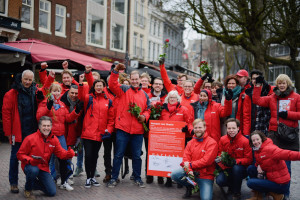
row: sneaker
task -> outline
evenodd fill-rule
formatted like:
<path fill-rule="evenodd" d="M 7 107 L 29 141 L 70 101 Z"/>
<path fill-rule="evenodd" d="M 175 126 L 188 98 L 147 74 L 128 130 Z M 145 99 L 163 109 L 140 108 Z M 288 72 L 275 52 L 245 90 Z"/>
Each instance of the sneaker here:
<path fill-rule="evenodd" d="M 151 184 L 153 181 L 153 176 L 146 176 L 146 182 L 147 184 Z"/>
<path fill-rule="evenodd" d="M 71 186 L 70 186 L 68 182 L 66 182 L 60 186 L 60 189 L 66 189 L 64 190 L 71 191 L 75 189 Z"/>
<path fill-rule="evenodd" d="M 117 184 L 116 180 L 112 179 L 107 183 L 107 187 L 112 188 L 114 188 Z"/>
<path fill-rule="evenodd" d="M 84 187 L 87 188 L 91 188 L 91 178 L 90 178 L 86 180 L 86 183 Z"/>
<path fill-rule="evenodd" d="M 36 199 L 32 192 L 33 191 L 30 191 L 24 190 L 24 197 L 29 200 L 35 200 Z"/>
<path fill-rule="evenodd" d="M 139 186 L 141 188 L 145 188 L 145 185 L 142 180 L 139 180 L 135 181 L 135 184 Z"/>
<path fill-rule="evenodd" d="M 100 175 L 98 171 L 96 169 L 95 172 L 94 176 L 96 177 L 100 177 Z"/>
<path fill-rule="evenodd" d="M 164 184 L 164 178 L 163 177 L 159 177 L 157 178 L 158 184 Z"/>
<path fill-rule="evenodd" d="M 69 185 L 73 185 L 74 183 L 74 181 L 70 179 L 67 180 L 67 181 Z"/>
<path fill-rule="evenodd" d="M 133 175 L 131 175 L 130 178 L 130 180 L 134 180 L 135 179 Z"/>
<path fill-rule="evenodd" d="M 111 177 L 111 175 L 106 175 L 104 179 L 103 178 L 103 183 L 108 183 L 110 181 Z"/>
<path fill-rule="evenodd" d="M 57 178 L 56 181 L 57 186 L 61 186 L 61 179 L 59 178 Z"/>
<path fill-rule="evenodd" d="M 90 180 L 91 184 L 92 185 L 97 187 L 100 186 L 100 183 L 96 181 L 96 179 L 95 178 L 91 178 L 91 182 Z"/>
<path fill-rule="evenodd" d="M 19 190 L 17 185 L 11 185 L 11 193 L 16 193 L 14 194 L 19 193 Z"/>
<path fill-rule="evenodd" d="M 80 174 L 81 173 L 83 172 L 83 168 L 79 168 L 77 167 L 74 174 L 73 175 L 74 177 L 78 177 Z"/>
<path fill-rule="evenodd" d="M 73 179 L 73 174 L 71 174 L 71 177 L 70 175 L 69 179 Z"/>
<path fill-rule="evenodd" d="M 167 178 L 167 180 L 165 184 L 165 187 L 172 187 L 172 182 L 171 178 Z"/>

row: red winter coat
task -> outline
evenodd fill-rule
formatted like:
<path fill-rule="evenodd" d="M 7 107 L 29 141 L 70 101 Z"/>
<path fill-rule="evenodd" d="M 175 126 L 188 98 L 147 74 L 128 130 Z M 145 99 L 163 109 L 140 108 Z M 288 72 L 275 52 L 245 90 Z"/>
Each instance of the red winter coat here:
<path fill-rule="evenodd" d="M 204 119 L 206 123 L 206 129 L 208 133 L 211 138 L 215 139 L 216 142 L 219 142 L 221 135 L 221 133 L 220 118 L 229 116 L 231 114 L 232 110 L 232 100 L 229 101 L 225 100 L 225 105 L 223 106 L 219 103 L 217 103 L 211 100 L 211 95 L 209 100 L 209 102 L 205 111 L 204 115 Z M 190 104 L 194 107 L 194 112 L 192 114 L 192 118 L 191 122 L 194 120 L 197 112 L 197 108 L 196 104 L 199 102 L 197 102 Z M 192 125 L 190 122 L 189 128 L 190 132 L 193 128 Z"/>
<path fill-rule="evenodd" d="M 133 134 L 144 134 L 144 129 L 142 124 L 138 122 L 137 118 L 130 113 L 128 111 L 130 103 L 136 103 L 141 109 L 140 115 L 144 115 L 147 121 L 150 116 L 150 103 L 148 95 L 140 88 L 142 87 L 136 88 L 131 87 L 133 86 L 122 85 L 118 83 L 118 79 L 119 75 L 117 72 L 113 71 L 110 77 L 109 82 L 109 87 L 116 96 L 120 98 L 118 104 L 116 118 L 115 122 L 116 124 L 116 128 L 128 133 Z"/>
<path fill-rule="evenodd" d="M 238 103 L 238 109 L 236 115 L 236 120 L 237 118 L 240 122 L 240 130 L 243 131 L 243 115 L 244 111 L 243 108 L 244 108 L 243 106 L 246 95 L 247 96 L 245 92 L 245 90 L 251 87 L 251 86 L 248 82 L 242 89 L 242 90 L 239 96 Z"/>
<path fill-rule="evenodd" d="M 199 101 L 199 95 L 194 93 L 193 91 L 191 95 L 188 99 L 183 92 L 183 95 L 182 93 L 181 100 L 181 105 L 185 106 L 188 110 L 190 114 L 190 118 L 191 118 L 194 116 L 192 115 L 193 111 L 194 111 L 192 105 L 191 107 L 191 103 L 195 103 L 195 102 Z"/>
<path fill-rule="evenodd" d="M 83 99 L 79 97 L 84 103 L 85 116 L 84 117 L 82 133 L 81 138 L 86 139 L 102 142 L 102 138 L 101 134 L 105 134 L 105 130 L 107 129 L 109 133 L 112 133 L 114 128 L 114 115 L 112 105 L 112 101 L 106 97 L 106 96 L 104 92 L 99 94 L 92 94 L 86 95 Z M 87 106 L 89 102 L 90 96 L 92 96 L 93 100 L 92 105 L 91 103 L 88 109 Z M 78 90 L 82 89 L 80 85 Z"/>
<path fill-rule="evenodd" d="M 243 105 L 243 128 L 242 132 L 244 136 L 245 135 L 250 136 L 251 130 L 251 123 L 253 119 L 255 122 L 256 114 L 255 112 L 253 116 L 252 113 L 252 98 L 253 98 L 252 94 L 246 94 Z M 269 92 L 267 96 L 273 94 L 273 87 L 271 86 L 269 86 Z M 250 95 L 252 96 L 250 97 L 249 95 Z"/>
<path fill-rule="evenodd" d="M 249 140 L 245 137 L 239 132 L 234 138 L 232 138 L 228 135 L 226 135 L 222 136 L 218 144 L 219 144 L 218 155 L 220 156 L 222 152 L 223 151 L 228 153 L 231 157 L 235 158 L 237 164 L 247 166 L 251 164 L 252 162 L 252 150 L 249 144 Z"/>
<path fill-rule="evenodd" d="M 185 92 L 184 91 L 183 88 L 178 85 L 176 85 L 172 84 L 171 80 L 169 78 L 164 64 L 162 64 L 161 66 L 160 64 L 160 69 L 161 77 L 163 80 L 164 85 L 168 93 L 169 92 L 173 90 L 177 90 L 178 94 L 181 95 Z"/>
<path fill-rule="evenodd" d="M 151 91 L 151 88 L 141 88 L 149 95 Z"/>
<path fill-rule="evenodd" d="M 286 160 L 300 160 L 300 152 L 298 152 L 287 150 L 280 149 L 280 148 L 273 144 L 272 140 L 268 138 L 267 140 L 263 142 L 259 150 L 255 151 L 254 154 L 256 161 L 255 165 L 258 166 L 259 164 L 261 168 L 266 174 L 267 179 L 274 182 L 278 184 L 285 184 L 289 182 L 290 180 L 290 175 L 287 168 L 285 161 Z"/>
<path fill-rule="evenodd" d="M 214 178 L 215 163 L 214 161 L 217 156 L 218 145 L 216 141 L 210 137 L 208 136 L 207 132 L 206 132 L 203 137 L 203 141 L 199 141 L 195 138 L 188 142 L 186 147 L 184 151 L 183 160 L 183 162 L 191 162 L 190 167 L 191 165 L 190 171 L 198 171 L 200 175 L 199 175 L 201 179 L 208 179 L 213 180 Z"/>
<path fill-rule="evenodd" d="M 163 105 L 163 109 L 160 116 L 159 120 L 172 121 L 179 121 L 186 122 L 186 125 L 188 125 L 190 121 L 190 116 L 188 112 L 188 109 L 184 106 L 183 106 L 179 103 L 177 104 L 176 109 L 173 113 L 170 113 L 169 109 L 168 111 L 168 104 L 166 103 L 164 104 Z M 188 133 L 186 133 L 186 137 L 193 137 Z"/>
<path fill-rule="evenodd" d="M 201 88 L 201 87 L 203 84 L 204 80 L 203 80 L 200 78 L 196 83 L 194 87 L 194 93 L 196 94 L 200 94 Z"/>
<path fill-rule="evenodd" d="M 21 162 L 21 166 L 23 170 L 26 165 L 32 163 L 30 162 L 34 159 L 31 157 L 33 155 L 42 157 L 45 162 L 36 166 L 41 170 L 42 170 L 46 172 L 50 172 L 49 169 L 49 161 L 51 157 L 52 153 L 54 153 L 58 158 L 63 159 L 71 159 L 73 156 L 74 152 L 64 150 L 61 146 L 59 141 L 57 137 L 56 137 L 51 133 L 46 139 L 43 134 L 38 130 L 38 131 L 26 137 L 23 142 L 18 152 L 17 153 L 17 157 Z"/>
<path fill-rule="evenodd" d="M 79 114 L 76 114 L 74 109 L 70 114 L 64 103 L 59 100 L 58 103 L 60 106 L 61 107 L 57 110 L 55 110 L 53 106 L 52 106 L 51 110 L 48 110 L 47 105 L 47 100 L 44 100 L 44 101 L 40 103 L 37 112 L 37 118 L 38 122 L 39 120 L 42 116 L 46 116 L 51 117 L 52 121 L 52 133 L 57 136 L 61 136 L 66 134 L 66 124 L 67 122 L 71 122 L 78 118 Z"/>
<path fill-rule="evenodd" d="M 279 122 L 281 122 L 290 127 L 298 127 L 298 120 L 300 120 L 300 95 L 291 90 L 289 94 L 286 95 L 288 96 L 283 97 L 279 97 L 274 93 L 278 91 L 277 86 L 275 89 L 274 87 L 274 92 L 272 95 L 263 97 L 260 96 L 261 92 L 261 87 L 254 87 L 253 94 L 253 103 L 263 107 L 269 107 L 269 108 L 271 112 L 271 117 L 269 126 L 269 130 L 273 131 L 277 131 L 277 98 L 280 102 L 280 100 L 286 100 L 290 101 L 290 103 L 287 114 L 288 114 L 287 119 L 279 118 Z"/>

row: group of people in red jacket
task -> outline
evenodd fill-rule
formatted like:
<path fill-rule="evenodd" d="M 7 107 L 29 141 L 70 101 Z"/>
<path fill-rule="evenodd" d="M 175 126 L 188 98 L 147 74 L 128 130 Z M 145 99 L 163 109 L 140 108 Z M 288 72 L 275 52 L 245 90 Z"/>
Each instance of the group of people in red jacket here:
<path fill-rule="evenodd" d="M 4 95 L 2 111 L 4 132 L 12 144 L 9 177 L 11 192 L 18 193 L 18 159 L 22 164 L 22 168 L 26 176 L 26 181 L 24 194 L 26 198 L 33 198 L 32 190 L 39 189 L 49 196 L 54 196 L 56 192 L 54 180 L 59 172 L 61 179 L 61 189 L 74 190 L 69 179 L 73 172 L 70 167 L 71 159 L 76 153 L 69 147 L 83 143 L 86 177 L 85 188 L 101 186 L 96 179 L 98 154 L 102 143 L 104 147 L 105 182 L 110 189 L 119 183 L 119 172 L 126 149 L 130 149 L 132 161 L 132 174 L 130 178 L 140 187 L 146 187 L 141 177 L 142 162 L 141 157 L 143 139 L 148 152 L 148 137 L 143 125 L 150 119 L 150 106 L 159 102 L 163 105 L 160 120 L 185 122 L 186 126 L 182 128 L 186 141 L 186 145 L 181 169 L 174 171 L 166 181 L 165 186 L 172 187 L 172 180 L 177 182 L 179 187 L 186 186 L 186 192 L 182 198 L 190 198 L 194 189 L 186 177 L 193 177 L 200 191 L 200 199 L 212 199 L 214 178 L 220 187 L 228 187 L 228 193 L 232 199 L 240 199 L 242 181 L 248 176 L 247 185 L 254 191 L 251 200 L 262 199 L 264 192 L 276 199 L 288 199 L 291 173 L 291 160 L 300 160 L 298 135 L 294 141 L 287 142 L 278 137 L 278 124 L 282 123 L 290 127 L 297 128 L 300 117 L 300 97 L 294 90 L 290 78 L 283 73 L 276 78 L 276 86 L 271 86 L 265 81 L 261 72 L 256 69 L 249 74 L 246 70 L 241 70 L 236 74 L 227 76 L 224 81 L 224 87 L 218 82 L 213 80 L 211 74 L 205 74 L 195 83 L 184 74 L 178 76 L 177 85 L 171 83 L 162 59 L 160 63 L 161 78 L 155 78 L 150 89 L 151 77 L 147 74 L 140 75 L 137 71 L 132 71 L 128 77 L 124 76 L 125 65 L 121 64 L 113 65 L 111 73 L 106 82 L 87 64 L 85 73 L 79 76 L 79 82 L 76 82 L 68 68 L 68 62 L 63 63 L 62 83 L 55 82 L 55 73 L 51 70 L 47 76 L 47 64 L 43 62 L 39 76 L 44 87 L 40 88 L 33 82 L 35 73 L 26 69 L 21 76 L 17 76 L 12 89 Z M 136 116 L 128 111 L 132 105 L 139 107 L 140 113 Z M 83 171 L 78 157 L 75 176 Z M 146 175 L 146 183 L 153 183 L 153 176 Z M 158 184 L 164 184 L 163 177 L 158 177 Z M 113 162 L 111 157 L 112 146 L 114 146 Z M 58 160 L 59 168 L 55 167 L 55 160 Z M 87 83 L 82 83 L 85 76 Z M 167 92 L 163 91 L 164 85 Z"/>

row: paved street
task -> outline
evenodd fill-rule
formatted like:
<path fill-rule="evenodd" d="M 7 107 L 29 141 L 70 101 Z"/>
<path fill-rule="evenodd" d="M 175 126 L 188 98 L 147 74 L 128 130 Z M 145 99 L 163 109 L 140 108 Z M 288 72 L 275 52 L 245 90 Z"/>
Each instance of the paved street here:
<path fill-rule="evenodd" d="M 139 188 L 129 180 L 129 175 L 126 176 L 124 180 L 113 189 L 108 188 L 103 184 L 102 180 L 104 176 L 103 157 L 103 148 L 100 149 L 99 158 L 97 168 L 101 175 L 101 177 L 97 179 L 102 183 L 100 187 L 93 187 L 89 189 L 84 188 L 85 178 L 84 172 L 80 177 L 74 177 L 74 191 L 70 192 L 63 190 L 57 189 L 57 195 L 53 198 L 45 197 L 41 192 L 37 191 L 34 192 L 38 199 L 50 199 L 54 200 L 59 199 L 69 200 L 70 199 L 74 200 L 79 199 L 93 199 L 114 200 L 118 199 L 135 200 L 180 200 L 186 189 L 177 189 L 176 184 L 171 188 L 167 188 L 161 185 L 157 185 L 156 178 L 153 184 L 146 184 L 146 188 Z M 11 194 L 9 190 L 8 172 L 9 166 L 10 145 L 6 143 L 0 145 L 0 178 L 1 176 L 0 185 L 0 200 L 24 199 L 23 194 L 25 179 L 24 174 L 20 167 L 19 176 L 19 182 L 20 194 Z M 296 200 L 300 199 L 300 162 L 293 162 L 292 165 L 293 171 L 291 191 L 291 200 Z M 221 200 L 225 199 L 222 194 L 218 186 L 214 185 L 214 200 Z M 250 195 L 250 191 L 247 187 L 244 180 L 242 191 L 242 199 L 247 199 Z M 199 193 L 197 193 L 190 199 L 199 199 Z M 142 177 L 145 182 L 144 173 Z"/>

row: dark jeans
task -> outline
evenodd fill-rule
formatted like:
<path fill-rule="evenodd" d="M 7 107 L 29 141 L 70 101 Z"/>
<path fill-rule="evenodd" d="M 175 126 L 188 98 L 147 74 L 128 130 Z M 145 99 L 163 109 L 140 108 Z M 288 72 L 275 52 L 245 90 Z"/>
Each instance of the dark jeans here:
<path fill-rule="evenodd" d="M 130 134 L 118 129 L 116 135 L 116 150 L 114 155 L 113 164 L 112 175 L 112 179 L 117 180 L 118 176 L 119 176 L 120 168 L 128 142 L 130 141 L 130 145 L 132 154 L 132 159 L 133 175 L 136 181 L 141 181 L 141 169 L 142 161 L 140 155 L 141 157 L 141 152 L 143 140 L 143 134 Z"/>
<path fill-rule="evenodd" d="M 148 157 L 148 141 L 149 141 L 148 137 L 146 137 L 148 138 L 144 137 L 145 146 L 146 152 L 145 167 L 145 171 L 147 175 L 147 171 Z"/>
<path fill-rule="evenodd" d="M 44 192 L 47 196 L 55 196 L 56 192 L 56 186 L 54 181 L 50 173 L 40 170 L 37 166 L 27 165 L 26 165 L 24 169 L 24 172 L 26 176 L 25 190 L 32 191 L 33 189 L 36 190 L 40 190 Z"/>
<path fill-rule="evenodd" d="M 223 173 L 225 172 L 220 172 L 220 173 L 216 178 L 216 183 L 221 187 L 228 186 L 229 188 L 233 193 L 234 194 L 239 194 L 241 191 L 242 180 L 247 177 L 247 174 L 246 167 L 242 165 L 234 165 L 231 169 L 227 169 L 228 175 L 230 176 L 227 176 Z"/>
<path fill-rule="evenodd" d="M 16 155 L 19 150 L 21 143 L 15 142 L 15 145 L 11 145 L 11 152 L 9 168 L 9 179 L 10 185 L 18 185 L 18 173 L 19 163 Z"/>
<path fill-rule="evenodd" d="M 87 139 L 83 139 L 82 138 L 84 147 L 85 155 L 85 167 L 87 178 L 87 179 L 92 178 L 94 178 L 94 176 L 97 164 L 98 154 L 99 151 L 102 143 L 97 141 Z"/>
<path fill-rule="evenodd" d="M 285 161 L 288 169 L 288 173 L 289 172 L 291 177 L 292 177 L 291 174 L 291 161 Z M 286 185 L 288 185 L 287 188 L 288 186 L 287 192 L 286 192 L 283 194 L 287 197 L 289 197 L 290 193 L 290 185 L 291 181 Z"/>
<path fill-rule="evenodd" d="M 270 181 L 266 179 L 258 179 L 257 177 L 258 171 L 257 173 L 257 168 L 253 165 L 252 165 L 248 167 L 247 171 L 250 178 L 247 182 L 247 186 L 252 189 L 256 191 L 263 192 L 261 193 L 268 192 L 272 192 L 280 194 L 285 194 L 288 192 L 289 188 L 289 184 L 278 184 L 274 182 Z"/>
<path fill-rule="evenodd" d="M 103 154 L 104 161 L 105 171 L 106 175 L 111 175 L 112 167 L 112 161 L 111 154 L 113 143 L 115 148 L 115 138 L 116 133 L 112 133 L 111 137 L 104 140 L 103 139 L 104 152 L 104 156 Z M 114 151 L 115 153 L 115 150 Z"/>

